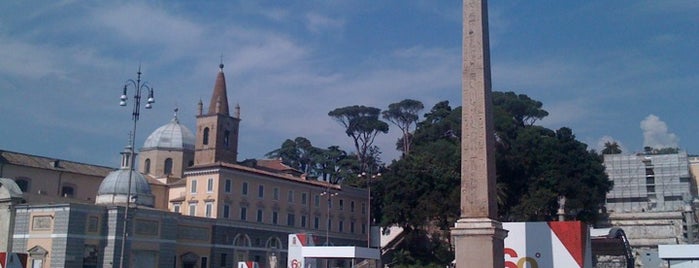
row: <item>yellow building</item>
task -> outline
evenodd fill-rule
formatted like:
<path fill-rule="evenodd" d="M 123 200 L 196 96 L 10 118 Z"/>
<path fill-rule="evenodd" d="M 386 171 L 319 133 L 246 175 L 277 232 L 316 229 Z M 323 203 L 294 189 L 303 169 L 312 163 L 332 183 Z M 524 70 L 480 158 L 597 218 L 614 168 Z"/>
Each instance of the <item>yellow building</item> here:
<path fill-rule="evenodd" d="M 127 147 L 122 154 L 121 168 L 117 169 L 13 152 L 0 151 L 0 178 L 10 178 L 22 192 L 23 201 L 9 206 L 13 208 L 11 224 L 0 232 L 10 234 L 9 245 L 13 252 L 28 253 L 32 267 L 118 267 L 121 261 L 121 245 L 125 226 L 128 237 L 125 246 L 124 263 L 129 267 L 235 267 L 238 261 L 256 261 L 264 268 L 286 264 L 287 234 L 301 232 L 314 233 L 332 244 L 353 246 L 366 245 L 368 227 L 367 194 L 365 190 L 308 179 L 304 174 L 285 165 L 279 160 L 249 160 L 238 162 L 238 137 L 240 120 L 240 107 L 236 106 L 234 116 L 230 116 L 225 79 L 221 63 L 207 112 L 200 100 L 195 133 L 179 123 L 176 112 L 173 119 L 149 135 L 140 151 L 138 172 L 131 172 L 131 150 Z M 125 201 L 130 199 L 129 219 L 124 221 Z M 0 186 L 6 188 L 9 180 Z"/>

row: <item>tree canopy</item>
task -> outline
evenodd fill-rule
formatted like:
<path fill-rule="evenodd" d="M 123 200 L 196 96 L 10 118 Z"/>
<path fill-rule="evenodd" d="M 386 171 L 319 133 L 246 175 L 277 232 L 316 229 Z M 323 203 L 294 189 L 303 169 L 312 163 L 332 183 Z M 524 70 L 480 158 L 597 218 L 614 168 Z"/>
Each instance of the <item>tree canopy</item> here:
<path fill-rule="evenodd" d="M 577 140 L 571 129 L 565 127 L 554 131 L 534 124 L 549 113 L 542 109 L 542 103 L 522 94 L 493 92 L 493 108 L 495 121 L 498 216 L 501 221 L 553 220 L 558 207 L 557 199 L 565 195 L 568 218 L 593 223 L 598 215 L 598 210 L 604 203 L 605 195 L 613 186 L 605 174 L 601 156 L 589 150 L 585 144 Z M 435 105 L 418 124 L 413 136 L 411 154 L 388 165 L 375 195 L 379 204 L 382 226 L 398 225 L 409 231 L 417 231 L 425 233 L 435 227 L 443 232 L 434 235 L 448 238 L 448 231 L 459 217 L 460 191 L 460 159 L 461 107 L 452 109 L 446 101 Z M 402 252 L 402 257 L 410 253 L 410 262 L 419 263 L 417 252 Z"/>
<path fill-rule="evenodd" d="M 327 114 L 344 127 L 346 135 L 352 138 L 356 151 L 356 155 L 359 162 L 361 171 L 366 171 L 370 170 L 368 158 L 374 153 L 376 153 L 376 148 L 373 147 L 373 143 L 376 136 L 380 133 L 387 133 L 389 128 L 388 124 L 380 120 L 379 117 L 381 110 L 377 108 L 360 105 L 353 105 L 334 109 Z"/>
<path fill-rule="evenodd" d="M 307 139 L 299 138 L 285 141 L 280 149 L 270 152 L 270 156 L 286 157 L 291 165 L 316 174 L 331 181 L 340 181 L 344 184 L 362 187 L 368 185 L 355 175 L 365 171 L 376 173 L 381 167 L 383 176 L 372 182 L 372 215 L 384 226 L 398 225 L 408 232 L 408 245 L 397 249 L 394 259 L 397 265 L 411 266 L 444 266 L 452 260 L 453 254 L 445 241 L 450 239 L 449 231 L 460 215 L 460 183 L 461 107 L 453 108 L 445 101 L 435 104 L 420 122 L 417 114 L 422 108 L 422 104 L 412 99 L 389 105 L 389 110 L 382 112 L 377 108 L 355 105 L 335 109 L 327 114 L 345 127 L 345 134 L 353 138 L 357 157 L 345 153 L 337 147 L 322 149 L 314 148 Z M 541 102 L 513 92 L 493 92 L 492 98 L 494 114 L 498 217 L 502 221 L 543 221 L 556 219 L 559 197 L 566 197 L 565 209 L 567 218 L 592 223 L 597 219 L 599 209 L 604 203 L 606 194 L 613 186 L 604 171 L 603 158 L 577 139 L 571 129 L 566 127 L 553 130 L 534 124 L 548 115 Z M 377 134 L 388 132 L 388 124 L 379 119 L 379 115 L 398 126 L 403 133 L 404 156 L 383 169 L 378 156 L 381 150 L 372 144 Z M 608 146 L 610 152 L 621 151 L 615 143 Z M 649 148 L 649 152 L 669 151 L 673 149 L 655 150 Z M 410 128 L 413 124 L 417 128 L 411 133 Z"/>
<path fill-rule="evenodd" d="M 606 141 L 604 145 L 604 149 L 600 152 L 603 154 L 620 154 L 623 152 L 622 151 L 619 144 L 617 142 L 613 141 Z"/>
<path fill-rule="evenodd" d="M 281 159 L 283 163 L 293 168 L 305 173 L 311 178 L 329 182 L 335 184 L 342 182 L 344 179 L 354 177 L 358 169 L 358 163 L 355 157 L 341 150 L 339 146 L 331 146 L 326 149 L 319 148 L 312 145 L 310 140 L 304 137 L 298 137 L 293 140 L 288 139 L 283 142 L 280 148 L 272 151 L 266 154 L 267 157 Z"/>
<path fill-rule="evenodd" d="M 412 136 L 411 131 L 412 126 L 415 125 L 419 118 L 418 112 L 425 108 L 424 107 L 423 103 L 419 101 L 410 99 L 406 99 L 397 103 L 393 103 L 389 105 L 388 110 L 382 111 L 382 117 L 397 126 L 402 131 L 402 137 L 398 140 L 401 144 L 400 150 L 405 154 L 409 154 Z"/>

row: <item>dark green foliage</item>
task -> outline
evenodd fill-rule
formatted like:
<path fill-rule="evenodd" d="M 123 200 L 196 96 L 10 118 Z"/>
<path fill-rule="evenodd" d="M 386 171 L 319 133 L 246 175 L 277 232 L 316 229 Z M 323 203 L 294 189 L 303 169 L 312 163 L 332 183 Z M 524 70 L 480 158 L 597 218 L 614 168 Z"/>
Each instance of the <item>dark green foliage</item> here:
<path fill-rule="evenodd" d="M 604 143 L 604 148 L 601 153 L 604 155 L 605 154 L 620 154 L 623 152 L 622 151 L 618 143 L 614 141 L 612 142 L 608 141 Z"/>
<path fill-rule="evenodd" d="M 346 135 L 352 138 L 355 146 L 357 159 L 359 159 L 361 171 L 375 170 L 378 168 L 369 166 L 371 161 L 367 160 L 372 156 L 373 143 L 375 138 L 378 133 L 387 133 L 389 128 L 388 124 L 380 120 L 379 116 L 382 111 L 378 108 L 355 105 L 334 109 L 327 114 L 334 119 L 345 128 Z"/>
<path fill-rule="evenodd" d="M 568 218 L 592 222 L 598 217 L 598 211 L 612 185 L 605 174 L 601 156 L 592 151 L 588 151 L 587 145 L 576 140 L 571 129 L 561 128 L 555 131 L 533 124 L 548 115 L 541 103 L 526 96 L 512 93 L 493 92 L 493 104 L 496 145 L 497 194 L 500 220 L 509 221 L 552 220 L 556 215 L 558 196 L 565 196 Z M 377 188 L 381 211 L 381 226 L 399 225 L 410 232 L 416 232 L 437 229 L 447 231 L 459 216 L 460 192 L 460 158 L 461 108 L 452 109 L 447 102 L 440 102 L 433 107 L 418 124 L 413 136 L 411 154 L 394 162 L 389 166 Z M 449 260 L 434 253 L 428 257 L 420 255 L 426 250 L 408 247 L 396 252 L 395 261 L 403 267 L 434 264 Z M 448 245 L 447 237 L 442 237 L 440 243 Z"/>
<path fill-rule="evenodd" d="M 424 107 L 423 103 L 419 101 L 410 99 L 406 99 L 397 103 L 393 103 L 389 105 L 388 110 L 383 111 L 382 114 L 383 118 L 396 125 L 402 132 L 402 136 L 399 140 L 400 146 L 398 148 L 405 154 L 409 154 L 410 150 L 412 136 L 411 131 L 412 126 L 417 123 L 419 116 L 418 114 Z"/>
<path fill-rule="evenodd" d="M 422 230 L 415 230 L 406 234 L 404 240 L 392 253 L 388 264 L 392 267 L 403 267 L 407 268 L 427 267 L 442 268 L 448 265 L 454 258 L 454 254 L 449 244 L 444 242 L 449 236 L 448 232 L 442 232 L 428 233 Z"/>
<path fill-rule="evenodd" d="M 644 149 L 644 154 L 651 155 L 671 154 L 676 154 L 679 152 L 679 148 L 668 147 L 657 149 L 654 148 L 649 146 L 645 146 Z"/>
<path fill-rule="evenodd" d="M 331 146 L 325 149 L 314 147 L 309 140 L 303 137 L 298 137 L 293 140 L 289 139 L 283 142 L 281 148 L 272 151 L 266 154 L 267 157 L 274 158 L 280 158 L 284 164 L 305 173 L 311 178 L 330 182 L 334 184 L 340 183 L 346 178 L 356 176 L 359 166 L 355 156 L 349 155 L 337 146 Z"/>

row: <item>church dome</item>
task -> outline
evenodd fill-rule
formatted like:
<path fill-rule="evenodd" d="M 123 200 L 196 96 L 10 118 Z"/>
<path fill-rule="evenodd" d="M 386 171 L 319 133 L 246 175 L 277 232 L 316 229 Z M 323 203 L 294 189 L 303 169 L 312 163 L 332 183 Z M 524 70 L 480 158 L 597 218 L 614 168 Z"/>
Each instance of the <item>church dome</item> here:
<path fill-rule="evenodd" d="M 157 129 L 149 135 L 144 144 L 142 150 L 158 148 L 194 150 L 195 137 L 192 132 L 178 121 L 176 113 L 175 116 L 168 124 L 164 125 Z"/>
<path fill-rule="evenodd" d="M 110 172 L 103 180 L 98 190 L 95 204 L 104 204 L 113 205 L 126 203 L 129 192 L 129 173 L 131 173 L 131 182 L 130 188 L 131 202 L 137 205 L 152 207 L 154 206 L 154 197 L 151 192 L 150 186 L 144 176 L 140 173 L 136 171 L 130 171 L 130 150 L 127 146 L 122 158 L 122 166 L 120 169 Z"/>

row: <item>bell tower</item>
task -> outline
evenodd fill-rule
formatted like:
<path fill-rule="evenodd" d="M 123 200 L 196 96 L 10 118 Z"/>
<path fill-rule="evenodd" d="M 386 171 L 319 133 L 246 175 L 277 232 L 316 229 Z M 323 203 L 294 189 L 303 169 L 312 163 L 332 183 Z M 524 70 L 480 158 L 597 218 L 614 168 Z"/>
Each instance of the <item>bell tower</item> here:
<path fill-rule="evenodd" d="M 236 163 L 237 159 L 239 126 L 240 118 L 239 109 L 236 105 L 236 110 L 235 117 L 230 117 L 225 78 L 223 71 L 224 64 L 219 64 L 219 71 L 216 78 L 212 96 L 209 105 L 207 114 L 203 114 L 203 104 L 200 99 L 198 106 L 197 120 L 194 164 L 197 165 L 214 163 L 219 162 Z"/>

